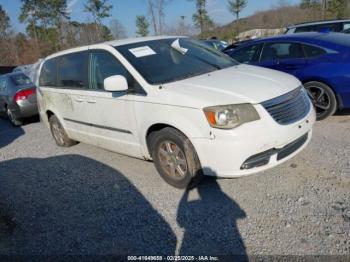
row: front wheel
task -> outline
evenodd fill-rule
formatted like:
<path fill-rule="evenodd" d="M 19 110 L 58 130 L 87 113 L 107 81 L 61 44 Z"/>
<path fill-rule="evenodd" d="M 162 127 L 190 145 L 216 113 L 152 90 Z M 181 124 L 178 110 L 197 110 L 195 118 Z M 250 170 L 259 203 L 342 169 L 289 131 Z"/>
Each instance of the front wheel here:
<path fill-rule="evenodd" d="M 195 150 L 188 138 L 179 131 L 173 128 L 165 128 L 159 131 L 151 133 L 149 139 L 149 143 L 153 160 L 157 170 L 163 179 L 169 184 L 177 188 L 193 188 L 200 182 L 203 176 L 199 159 Z"/>
<path fill-rule="evenodd" d="M 337 108 L 337 100 L 335 95 L 333 91 L 329 86 L 325 84 L 320 82 L 312 81 L 313 82 L 309 82 L 304 85 L 310 96 L 314 105 L 316 111 L 317 119 L 317 120 L 321 120 L 325 119 L 330 116 L 331 116 L 336 112 Z"/>

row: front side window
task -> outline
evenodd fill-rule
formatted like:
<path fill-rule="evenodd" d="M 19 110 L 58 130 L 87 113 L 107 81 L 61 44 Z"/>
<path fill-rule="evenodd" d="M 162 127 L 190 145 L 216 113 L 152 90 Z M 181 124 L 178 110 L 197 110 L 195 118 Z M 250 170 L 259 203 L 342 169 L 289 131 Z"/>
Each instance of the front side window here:
<path fill-rule="evenodd" d="M 10 78 L 12 82 L 15 86 L 20 86 L 32 84 L 32 82 L 30 78 L 23 74 L 17 74 L 19 75 L 14 75 L 10 77 Z"/>
<path fill-rule="evenodd" d="M 39 79 L 39 85 L 42 86 L 49 86 L 53 87 L 57 85 L 57 60 L 55 59 L 51 59 L 46 61 L 45 61 L 42 67 Z"/>
<path fill-rule="evenodd" d="M 246 47 L 244 47 L 231 54 L 231 57 L 235 59 L 237 61 L 241 63 L 250 63 L 257 62 L 259 59 L 260 54 L 262 46 L 262 44 L 257 44 L 259 45 L 254 45 Z"/>
<path fill-rule="evenodd" d="M 96 90 L 104 90 L 104 80 L 109 77 L 115 75 L 121 75 L 125 77 L 128 81 L 129 86 L 131 86 L 132 78 L 128 71 L 124 67 L 113 55 L 106 51 L 100 50 L 96 50 L 91 53 L 90 60 L 90 88 Z"/>
<path fill-rule="evenodd" d="M 323 55 L 327 53 L 325 50 L 319 47 L 308 45 L 303 44 L 304 48 L 304 49 L 307 57 L 312 58 L 318 57 Z"/>
<path fill-rule="evenodd" d="M 60 57 L 59 61 L 58 76 L 58 86 L 66 88 L 87 88 L 87 70 L 88 52 L 80 52 L 78 53 L 74 53 L 66 55 Z"/>
<path fill-rule="evenodd" d="M 162 84 L 180 80 L 226 68 L 238 64 L 233 59 L 202 42 L 185 38 L 171 38 L 165 39 L 141 42 L 119 46 L 115 47 L 150 84 Z"/>
<path fill-rule="evenodd" d="M 263 49 L 262 55 L 261 57 L 261 61 L 267 61 L 291 59 L 304 58 L 304 55 L 301 44 L 297 43 L 266 43 Z"/>

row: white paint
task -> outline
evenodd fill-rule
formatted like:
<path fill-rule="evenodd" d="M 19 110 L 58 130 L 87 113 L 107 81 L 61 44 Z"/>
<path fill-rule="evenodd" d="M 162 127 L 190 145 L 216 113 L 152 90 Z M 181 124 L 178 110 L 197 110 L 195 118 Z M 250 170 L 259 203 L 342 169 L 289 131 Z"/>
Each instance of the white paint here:
<path fill-rule="evenodd" d="M 252 174 L 275 166 L 289 159 L 299 153 L 307 144 L 288 157 L 280 161 L 276 161 L 276 156 L 272 156 L 270 163 L 264 166 L 248 170 L 239 170 L 242 163 L 251 156 L 272 148 L 280 148 L 309 132 L 309 142 L 312 134 L 312 128 L 315 121 L 315 113 L 313 109 L 302 119 L 290 125 L 279 125 L 259 103 L 284 94 L 293 90 L 301 85 L 300 81 L 290 75 L 272 70 L 246 65 L 241 65 L 186 79 L 166 84 L 161 89 L 157 86 L 148 84 L 145 80 L 113 46 L 117 45 L 161 39 L 170 37 L 149 37 L 117 41 L 85 47 L 77 48 L 54 54 L 48 58 L 83 50 L 102 49 L 108 51 L 120 61 L 144 89 L 147 95 L 135 95 L 124 92 L 106 92 L 102 91 L 57 89 L 46 87 L 39 87 L 44 96 L 38 95 L 41 118 L 47 123 L 46 111 L 49 110 L 55 113 L 72 138 L 117 152 L 136 157 L 150 159 L 146 139 L 146 133 L 153 124 L 165 124 L 175 127 L 187 136 L 194 146 L 206 175 L 213 175 L 225 177 L 234 177 Z M 253 105 L 261 119 L 253 122 L 247 123 L 230 130 L 223 130 L 210 127 L 203 112 L 203 108 L 211 106 L 236 104 L 249 103 Z M 71 123 L 64 121 L 65 114 L 74 119 L 117 129 L 129 130 L 131 134 L 119 132 Z M 69 111 L 69 107 L 63 101 L 58 99 L 62 94 L 70 96 L 74 110 Z M 77 98 L 81 98 L 83 102 L 76 102 Z"/>

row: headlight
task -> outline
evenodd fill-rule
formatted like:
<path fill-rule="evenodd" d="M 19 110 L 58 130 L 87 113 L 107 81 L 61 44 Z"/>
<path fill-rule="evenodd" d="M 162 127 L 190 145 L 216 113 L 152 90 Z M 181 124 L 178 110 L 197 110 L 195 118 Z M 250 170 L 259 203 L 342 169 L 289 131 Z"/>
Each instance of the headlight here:
<path fill-rule="evenodd" d="M 215 128 L 226 129 L 232 129 L 247 122 L 255 121 L 260 119 L 259 115 L 255 109 L 251 104 L 240 104 L 236 105 L 216 106 L 203 109 L 207 119 L 210 125 Z"/>

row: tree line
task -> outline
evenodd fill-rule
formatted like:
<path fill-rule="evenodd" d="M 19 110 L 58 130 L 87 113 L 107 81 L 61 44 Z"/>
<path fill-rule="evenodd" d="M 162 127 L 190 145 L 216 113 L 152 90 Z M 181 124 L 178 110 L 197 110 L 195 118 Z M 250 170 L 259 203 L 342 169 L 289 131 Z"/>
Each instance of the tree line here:
<path fill-rule="evenodd" d="M 104 23 L 106 18 L 112 17 L 113 6 L 106 0 L 87 0 L 84 6 L 84 12 L 90 14 L 91 19 L 85 22 L 72 21 L 68 7 L 67 0 L 21 0 L 21 8 L 18 20 L 26 25 L 25 33 L 16 32 L 12 29 L 9 14 L 0 6 L 0 65 L 16 65 L 32 63 L 54 52 L 72 47 L 91 44 L 116 39 L 127 38 L 127 33 L 121 21 L 112 18 L 108 26 Z M 178 22 L 168 26 L 165 21 L 165 8 L 172 0 L 147 0 L 148 16 L 138 14 L 135 18 L 135 35 L 140 36 L 148 36 L 152 31 L 154 35 L 170 34 L 189 35 L 201 37 L 218 36 L 227 40 L 233 39 L 240 31 L 263 27 L 270 28 L 282 27 L 290 23 L 302 22 L 311 20 L 349 17 L 349 0 L 301 0 L 299 7 L 287 5 L 278 7 L 278 12 L 274 12 L 277 8 L 257 13 L 250 17 L 241 19 L 240 15 L 248 4 L 248 0 L 227 0 L 227 8 L 232 13 L 234 20 L 231 24 L 224 26 L 217 25 L 208 12 L 208 0 L 186 0 L 194 3 L 195 11 L 192 17 L 193 24 L 186 22 L 185 16 L 179 17 Z"/>

